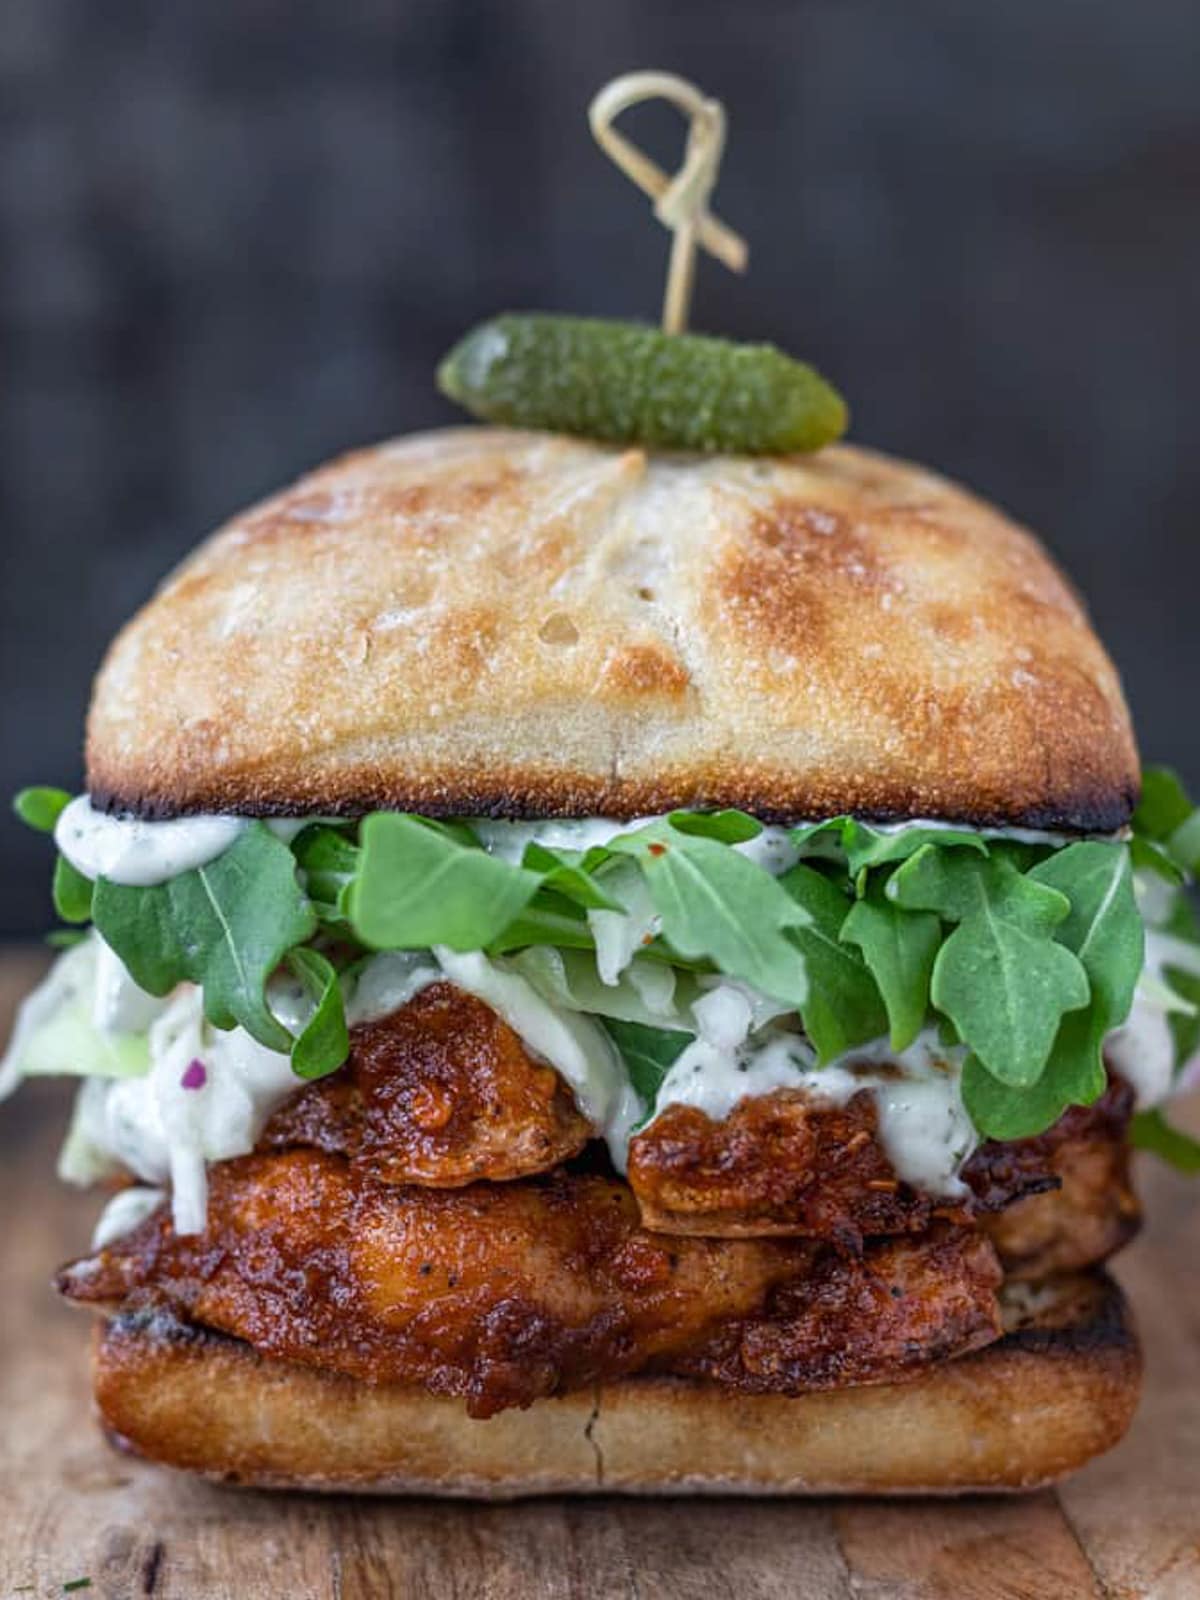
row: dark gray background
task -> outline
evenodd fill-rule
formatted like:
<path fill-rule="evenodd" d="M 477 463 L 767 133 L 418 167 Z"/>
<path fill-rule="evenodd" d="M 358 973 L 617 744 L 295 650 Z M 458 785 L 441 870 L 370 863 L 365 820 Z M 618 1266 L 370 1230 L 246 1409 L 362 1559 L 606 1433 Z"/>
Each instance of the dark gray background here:
<path fill-rule="evenodd" d="M 1200 470 L 1192 433 L 1200 395 L 1194 334 L 1200 279 L 1200 7 L 1195 0 L 722 0 L 657 5 L 636 0 L 330 0 L 5 0 L 0 26 L 0 472 L 2 480 L 3 791 L 29 780 L 76 784 L 87 683 L 106 640 L 167 567 L 218 519 L 334 450 L 448 417 L 431 384 L 436 359 L 470 321 L 504 306 L 656 316 L 667 243 L 640 196 L 592 147 L 583 115 L 591 93 L 612 74 L 642 65 L 675 68 L 726 100 L 732 128 L 717 207 L 753 244 L 749 280 L 703 266 L 695 321 L 709 330 L 774 339 L 827 369 L 852 399 L 855 436 L 958 474 L 1039 528 L 1082 586 L 1125 677 L 1146 752 L 1200 779 L 1194 598 Z M 14 824 L 0 824 L 4 933 L 43 928 L 48 853 Z M 651 107 L 627 125 L 674 165 L 680 129 Z"/>

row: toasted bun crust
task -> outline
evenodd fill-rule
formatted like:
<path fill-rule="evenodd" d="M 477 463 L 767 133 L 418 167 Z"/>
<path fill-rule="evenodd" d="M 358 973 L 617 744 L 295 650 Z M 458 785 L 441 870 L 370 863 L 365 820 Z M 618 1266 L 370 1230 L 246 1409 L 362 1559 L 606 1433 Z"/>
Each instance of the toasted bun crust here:
<path fill-rule="evenodd" d="M 765 817 L 808 818 L 843 812 L 1108 831 L 1126 822 L 1138 783 L 1137 757 L 1119 682 L 1074 593 L 1032 536 L 975 498 L 922 469 L 853 447 L 772 460 L 653 456 L 550 435 L 465 427 L 410 438 L 346 456 L 235 520 L 197 551 L 117 638 L 97 681 L 88 730 L 88 784 L 97 802 L 157 817 L 208 809 L 258 814 L 413 809 L 435 814 L 631 816 L 683 806 L 741 806 Z"/>
<path fill-rule="evenodd" d="M 947 1493 L 1032 1488 L 1064 1475 L 1118 1442 L 1132 1417 L 1140 1382 L 1140 1354 L 1119 1289 L 1101 1273 L 1026 1292 L 1016 1309 L 1016 1330 L 983 1351 L 933 1369 L 911 1382 L 785 1398 L 739 1395 L 684 1380 L 639 1378 L 505 1412 L 486 1422 L 470 1421 L 459 1404 L 409 1387 L 375 1386 L 261 1357 L 245 1344 L 187 1328 L 161 1313 L 121 1318 L 100 1328 L 93 1376 L 99 1410 L 115 1442 L 153 1460 L 229 1482 L 254 1486 L 505 1498 L 548 1493 Z"/>

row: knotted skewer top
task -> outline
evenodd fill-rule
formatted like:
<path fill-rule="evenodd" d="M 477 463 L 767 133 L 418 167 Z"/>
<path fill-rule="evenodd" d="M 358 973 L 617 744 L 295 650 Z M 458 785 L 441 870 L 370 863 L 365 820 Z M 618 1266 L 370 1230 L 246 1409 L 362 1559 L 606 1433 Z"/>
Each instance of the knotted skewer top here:
<path fill-rule="evenodd" d="M 591 130 L 602 149 L 654 202 L 655 216 L 674 233 L 662 316 L 663 332 L 680 333 L 686 328 L 693 286 L 696 248 L 702 247 L 734 271 L 744 272 L 749 258 L 746 241 L 711 213 L 709 205 L 725 144 L 726 120 L 723 106 L 680 77 L 660 71 L 640 71 L 615 78 L 595 96 L 588 111 Z M 683 166 L 671 177 L 612 125 L 617 117 L 632 105 L 659 97 L 674 104 L 690 122 Z"/>

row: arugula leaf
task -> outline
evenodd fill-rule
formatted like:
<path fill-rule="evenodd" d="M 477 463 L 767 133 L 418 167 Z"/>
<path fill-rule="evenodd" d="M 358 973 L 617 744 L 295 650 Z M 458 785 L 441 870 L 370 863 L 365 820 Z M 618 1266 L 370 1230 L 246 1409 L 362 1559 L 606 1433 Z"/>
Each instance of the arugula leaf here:
<path fill-rule="evenodd" d="M 1002 853 L 989 852 L 986 858 L 942 853 L 936 845 L 926 844 L 894 872 L 886 884 L 888 898 L 908 909 L 936 910 L 946 921 L 963 922 L 987 907 L 1027 928 L 1047 934 L 1068 916 L 1071 907 L 1065 894 L 1028 881 Z"/>
<path fill-rule="evenodd" d="M 58 788 L 41 786 L 25 788 L 18 792 L 12 802 L 14 812 L 23 823 L 38 832 L 52 833 L 60 815 L 70 802 L 72 796 L 66 791 Z"/>
<path fill-rule="evenodd" d="M 1003 1141 L 1035 1136 L 1053 1124 L 1074 1101 L 1074 1093 L 1080 1093 L 1084 1104 L 1093 1102 L 1105 1089 L 1107 1078 L 1086 1049 L 1078 1057 L 1082 1067 L 1081 1077 L 1072 1085 L 1048 1070 L 1035 1082 L 1020 1087 L 999 1081 L 973 1054 L 967 1057 L 963 1068 L 962 1094 L 965 1107 L 977 1129 L 987 1137 Z"/>
<path fill-rule="evenodd" d="M 884 832 L 852 820 L 843 841 L 851 873 L 855 878 L 864 869 L 906 860 L 927 845 L 940 849 L 967 848 L 984 855 L 988 853 L 987 844 L 979 834 L 960 830 L 924 828 L 913 828 L 895 832 Z"/>
<path fill-rule="evenodd" d="M 694 1040 L 693 1035 L 651 1027 L 635 1022 L 604 1018 L 603 1024 L 620 1052 L 632 1084 L 645 1103 L 649 1114 L 653 1112 L 658 1093 L 674 1062 Z"/>
<path fill-rule="evenodd" d="M 937 1020 L 937 1033 L 939 1042 L 943 1048 L 949 1049 L 962 1043 L 957 1031 L 948 1018 L 940 1016 Z"/>
<path fill-rule="evenodd" d="M 708 957 L 725 974 L 745 980 L 778 1000 L 801 1009 L 810 991 L 804 959 L 788 931 L 808 923 L 811 915 L 773 877 L 744 857 L 713 839 L 681 833 L 668 822 L 659 822 L 611 841 L 612 851 L 633 857 L 643 872 L 668 944 L 686 958 Z"/>
<path fill-rule="evenodd" d="M 91 917 L 92 884 L 61 854 L 56 860 L 52 884 L 52 898 L 58 916 L 67 923 L 86 923 Z M 13 799 L 13 810 L 20 820 L 35 831 L 52 835 L 59 817 L 72 798 L 64 789 L 43 786 L 23 788 Z"/>
<path fill-rule="evenodd" d="M 1193 806 L 1178 776 L 1172 769 L 1164 767 L 1143 768 L 1141 796 L 1132 818 L 1131 825 L 1135 833 L 1155 841 L 1165 841 L 1192 816 Z"/>
<path fill-rule="evenodd" d="M 803 848 L 815 840 L 836 841 L 837 849 L 846 859 L 851 877 L 857 881 L 866 869 L 907 859 L 927 843 L 940 848 L 960 846 L 987 855 L 987 844 L 977 832 L 920 826 L 895 830 L 879 828 L 847 815 L 792 830 L 792 841 Z"/>
<path fill-rule="evenodd" d="M 1134 1114 L 1130 1127 L 1130 1140 L 1134 1147 L 1152 1152 L 1184 1174 L 1200 1174 L 1200 1142 L 1184 1131 L 1169 1124 L 1160 1109 L 1154 1108 Z"/>
<path fill-rule="evenodd" d="M 466 821 L 450 818 L 432 818 L 414 814 L 416 820 L 425 827 L 441 834 L 452 841 L 469 848 L 482 848 L 482 844 L 472 826 Z"/>
<path fill-rule="evenodd" d="M 941 919 L 933 912 L 907 911 L 886 898 L 881 885 L 869 887 L 865 897 L 854 903 L 839 932 L 843 942 L 857 946 L 879 989 L 887 1014 L 891 1049 L 898 1052 L 908 1048 L 923 1027 L 929 1007 L 931 978 L 935 959 L 942 940 Z"/>
<path fill-rule="evenodd" d="M 900 866 L 888 881 L 886 893 L 894 902 L 911 909 L 932 911 L 959 925 L 940 948 L 934 964 L 930 994 L 935 1007 L 950 1018 L 964 1042 L 996 1078 L 1017 1088 L 1034 1084 L 1044 1071 L 1063 1014 L 1087 1006 L 1090 986 L 1080 959 L 1052 937 L 1052 930 L 1070 914 L 1070 901 L 1061 892 L 1020 873 L 1004 855 L 945 852 L 928 843 Z"/>
<path fill-rule="evenodd" d="M 1173 860 L 1163 847 L 1147 838 L 1135 835 L 1129 842 L 1130 856 L 1133 867 L 1137 870 L 1154 872 L 1176 887 L 1185 883 L 1187 874 Z"/>
<path fill-rule="evenodd" d="M 545 886 L 562 894 L 575 903 L 587 909 L 622 910 L 622 906 L 604 891 L 586 865 L 588 857 L 594 853 L 554 848 L 531 842 L 524 851 L 521 865 L 530 870 L 539 873 Z"/>
<path fill-rule="evenodd" d="M 594 949 L 594 937 L 584 910 L 572 900 L 548 890 L 539 890 L 527 905 L 486 948 L 487 955 L 498 955 L 536 945 L 547 945 L 565 949 Z"/>
<path fill-rule="evenodd" d="M 92 915 L 93 884 L 64 857 L 60 855 L 56 861 L 52 883 L 53 902 L 58 916 L 65 922 L 79 924 L 88 922 Z"/>
<path fill-rule="evenodd" d="M 1200 922 L 1193 899 L 1185 890 L 1181 889 L 1169 896 L 1165 912 L 1154 923 L 1153 928 L 1189 943 L 1200 945 Z"/>
<path fill-rule="evenodd" d="M 1162 869 L 1158 857 L 1165 855 L 1174 868 L 1194 877 L 1200 869 L 1200 810 L 1195 809 L 1177 773 L 1167 768 L 1147 768 L 1142 774 L 1142 796 L 1131 821 L 1135 840 L 1144 863 Z M 1159 847 L 1157 854 L 1152 849 L 1153 845 Z"/>
<path fill-rule="evenodd" d="M 338 1069 L 346 1059 L 349 1052 L 349 1039 L 338 972 L 327 958 L 311 948 L 299 947 L 288 953 L 287 965 L 315 1002 L 314 1013 L 294 1041 L 291 1054 L 292 1067 L 298 1076 L 307 1080 L 319 1079 Z"/>
<path fill-rule="evenodd" d="M 1190 878 L 1195 878 L 1200 871 L 1200 811 L 1193 811 L 1189 819 L 1178 827 L 1167 842 L 1167 849 L 1171 858 L 1184 869 Z"/>
<path fill-rule="evenodd" d="M 832 819 L 799 825 L 791 829 L 789 836 L 802 857 L 841 862 L 846 856 L 842 844 L 842 837 L 845 826 L 854 819 L 844 816 Z"/>
<path fill-rule="evenodd" d="M 265 983 L 288 951 L 313 936 L 318 919 L 298 884 L 292 852 L 261 823 L 252 823 L 217 859 L 154 887 L 141 888 L 115 884 L 101 876 L 94 885 L 93 912 L 96 927 L 142 988 L 161 996 L 186 979 L 202 986 L 206 1018 L 216 1027 L 227 1029 L 239 1024 L 268 1049 L 287 1051 L 292 1037 L 271 1012 L 265 1000 Z"/>
<path fill-rule="evenodd" d="M 464 845 L 447 830 L 432 828 L 410 814 L 379 812 L 368 816 L 361 825 L 359 869 L 348 890 L 346 903 L 350 924 L 361 942 L 375 949 L 423 949 L 441 944 L 457 951 L 475 951 L 489 947 L 525 908 L 540 885 L 537 874 L 505 862 L 480 848 Z"/>
<path fill-rule="evenodd" d="M 779 879 L 779 885 L 803 907 L 809 920 L 791 930 L 791 936 L 803 955 L 809 985 L 807 998 L 800 1010 L 805 1029 L 818 1054 L 820 1066 L 854 1046 L 880 1036 L 887 1028 L 887 1015 L 877 986 L 862 957 L 839 938 L 847 913 L 847 898 L 837 885 L 812 868 L 799 863 Z"/>
<path fill-rule="evenodd" d="M 1170 1012 L 1167 1019 L 1174 1046 L 1174 1068 L 1177 1073 L 1200 1049 L 1200 975 L 1168 964 L 1163 970 L 1163 977 L 1169 986 L 1181 999 L 1190 1003 L 1191 1010 Z"/>
<path fill-rule="evenodd" d="M 701 812 L 678 810 L 669 814 L 667 822 L 679 832 L 699 837 L 705 837 L 729 844 L 744 842 L 756 837 L 763 831 L 763 825 L 751 816 L 738 810 L 727 809 L 715 812 Z"/>
<path fill-rule="evenodd" d="M 1086 972 L 1090 990 L 1089 1010 L 1064 1021 L 1063 1031 L 1073 1049 L 1085 1042 L 1102 1071 L 1101 1051 L 1106 1035 L 1127 1018 L 1145 959 L 1145 931 L 1135 898 L 1129 853 L 1122 844 L 1084 840 L 1061 849 L 1032 869 L 1028 878 L 1047 885 L 1068 897 L 1070 913 L 1055 929 L 1055 939 L 1078 956 Z M 1065 1066 L 1070 1056 L 1065 1053 L 1060 1064 L 1057 1045 L 1049 1066 Z"/>
<path fill-rule="evenodd" d="M 340 827 L 319 823 L 307 827 L 292 841 L 292 849 L 303 876 L 304 886 L 321 920 L 342 923 L 347 919 L 346 903 L 350 885 L 359 869 L 361 851 Z"/>
<path fill-rule="evenodd" d="M 1122 844 L 1085 840 L 1058 851 L 1033 868 L 1028 877 L 1068 896 L 1070 907 L 1067 917 L 1054 928 L 1054 940 L 1077 954 L 1087 974 L 1091 997 L 1087 1008 L 1064 1015 L 1042 1075 L 1035 1084 L 1016 1086 L 999 1082 L 974 1056 L 967 1061 L 963 1078 L 964 1103 L 976 1126 L 988 1136 L 1005 1140 L 1036 1135 L 1052 1125 L 1070 1104 L 1092 1104 L 1104 1091 L 1107 1080 L 1101 1047 L 1108 1032 L 1127 1016 L 1144 960 L 1144 931 L 1134 896 L 1129 854 Z"/>

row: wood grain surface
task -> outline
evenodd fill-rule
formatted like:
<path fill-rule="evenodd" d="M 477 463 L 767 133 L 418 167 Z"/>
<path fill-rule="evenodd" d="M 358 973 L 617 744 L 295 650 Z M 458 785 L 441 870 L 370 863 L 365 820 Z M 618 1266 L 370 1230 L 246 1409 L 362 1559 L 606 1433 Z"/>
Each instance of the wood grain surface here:
<path fill-rule="evenodd" d="M 151 1595 L 176 1600 L 391 1600 L 568 1600 L 749 1600 L 1142 1600 L 1196 1600 L 1200 1595 L 1200 1186 L 1147 1164 L 1141 1178 L 1152 1221 L 1118 1268 L 1139 1312 L 1149 1365 L 1145 1400 L 1127 1441 L 1058 1490 L 1019 1499 L 913 1503 L 866 1501 L 722 1502 L 548 1501 L 487 1508 L 425 1501 L 378 1502 L 259 1494 L 212 1488 L 109 1452 L 92 1423 L 85 1366 L 86 1318 L 57 1302 L 47 1286 L 52 1269 L 85 1246 L 98 1201 L 58 1186 L 51 1170 L 69 1099 L 61 1084 L 34 1084 L 0 1111 L 0 1248 L 5 1288 L 0 1305 L 0 1600 L 16 1594 L 122 1600 Z M 37 974 L 42 957 L 16 952 L 0 958 L 0 1030 L 15 998 Z"/>

